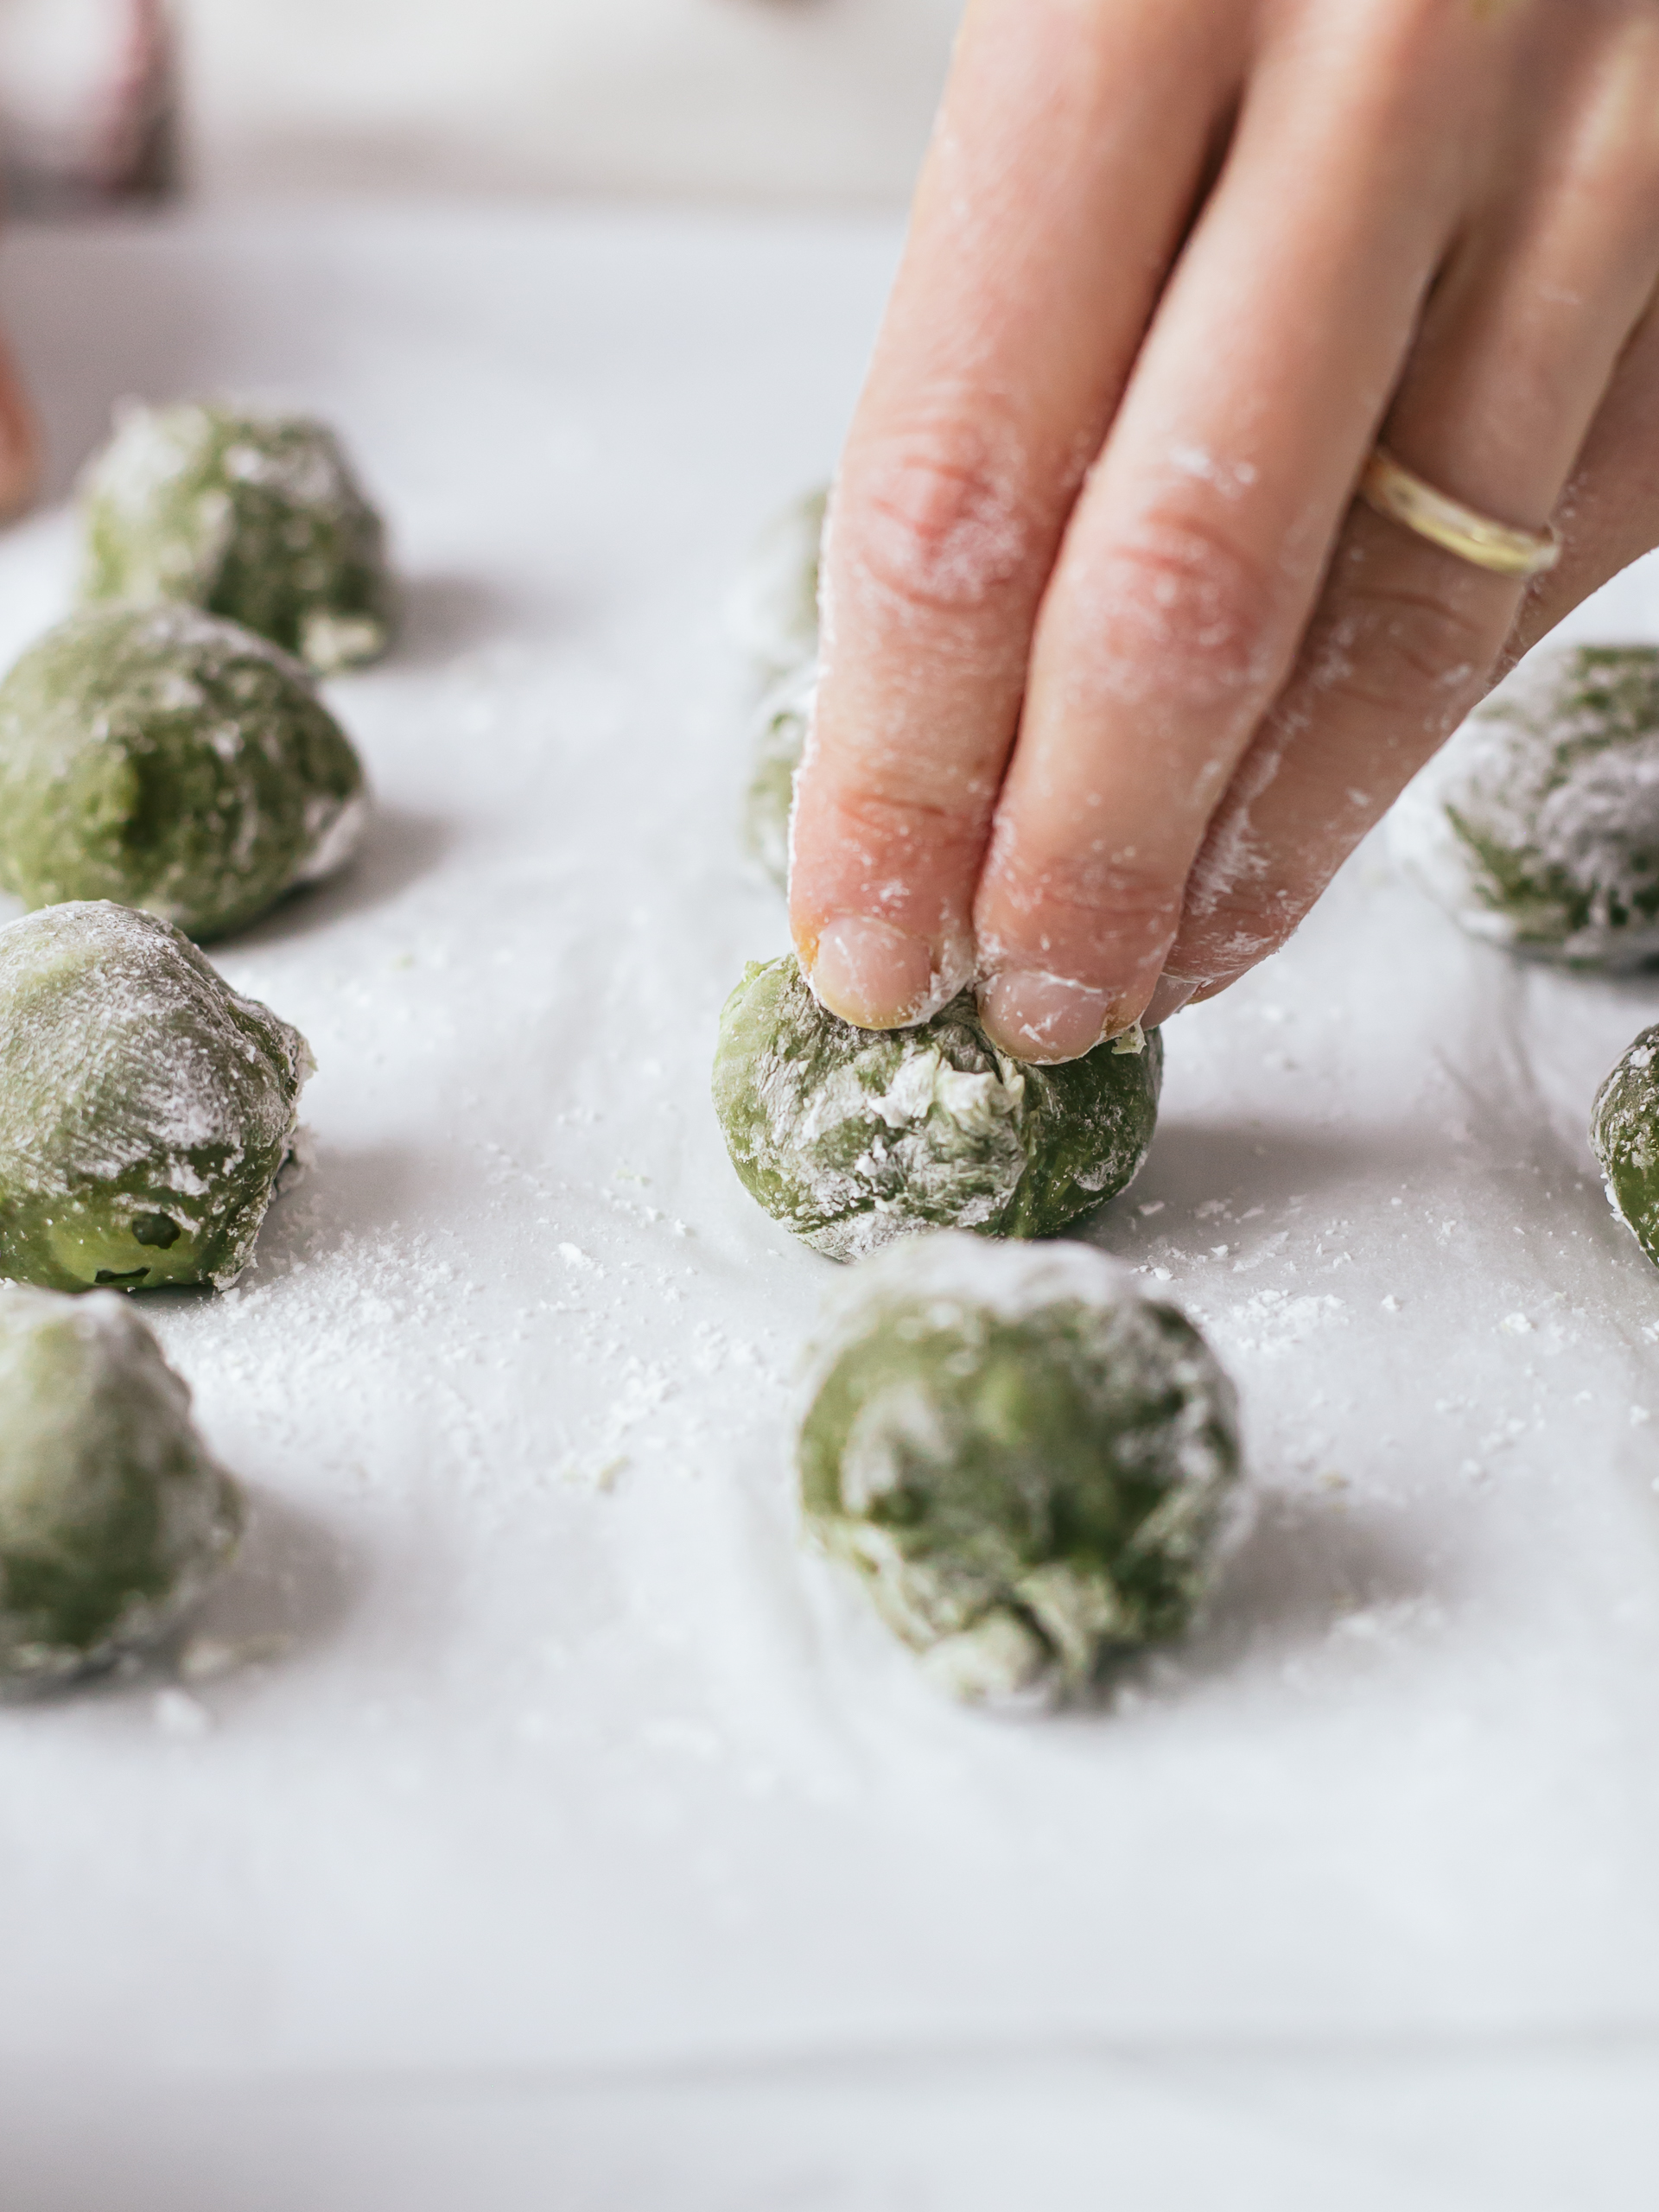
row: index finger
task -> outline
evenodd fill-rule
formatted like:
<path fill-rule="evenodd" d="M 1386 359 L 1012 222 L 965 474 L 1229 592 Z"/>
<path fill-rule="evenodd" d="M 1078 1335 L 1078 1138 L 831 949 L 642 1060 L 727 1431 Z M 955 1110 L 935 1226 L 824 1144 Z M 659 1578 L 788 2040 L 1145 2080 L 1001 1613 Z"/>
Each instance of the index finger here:
<path fill-rule="evenodd" d="M 884 1027 L 925 1018 L 972 976 L 972 896 L 995 800 L 1015 732 L 1038 607 L 1084 473 L 1097 451 L 1192 207 L 1242 70 L 1240 9 L 1218 0 L 1179 9 L 1147 0 L 1104 9 L 1071 0 L 978 0 L 971 9 L 917 200 L 911 239 L 842 464 L 824 555 L 823 679 L 798 791 L 791 868 L 791 923 L 803 963 L 824 1003 L 855 1023 Z"/>

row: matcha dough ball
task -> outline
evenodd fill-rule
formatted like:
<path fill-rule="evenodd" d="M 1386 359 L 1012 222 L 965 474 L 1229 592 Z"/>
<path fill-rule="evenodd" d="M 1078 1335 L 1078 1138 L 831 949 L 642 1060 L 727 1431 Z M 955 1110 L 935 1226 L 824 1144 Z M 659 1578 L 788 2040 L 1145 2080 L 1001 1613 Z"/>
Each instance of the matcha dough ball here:
<path fill-rule="evenodd" d="M 160 913 L 200 939 L 222 935 L 250 922 L 289 891 L 334 872 L 354 851 L 367 815 L 365 778 L 355 752 L 297 663 L 250 632 L 191 607 L 86 609 L 52 630 L 25 653 L 0 685 L 0 884 L 35 906 L 74 899 L 110 899 Z"/>
<path fill-rule="evenodd" d="M 1659 1026 L 1644 1030 L 1629 1046 L 1602 1085 L 1593 1105 L 1590 1133 L 1592 1146 L 1602 1168 L 1610 1204 L 1631 1230 L 1647 1257 L 1659 1266 Z"/>
<path fill-rule="evenodd" d="M 190 942 L 163 919 L 99 901 L 49 907 L 0 928 L 0 1274 L 57 1290 L 230 1282 L 245 1264 L 281 1169 L 291 1154 L 299 1093 L 314 1065 L 304 1039 L 262 1005 L 234 993 Z"/>
<path fill-rule="evenodd" d="M 780 887 L 787 884 L 788 830 L 795 775 L 803 757 L 818 674 L 820 551 L 829 496 L 827 486 L 804 494 L 769 526 L 731 603 L 731 625 L 765 688 L 755 716 L 752 772 L 743 803 L 741 823 L 744 846 Z"/>
<path fill-rule="evenodd" d="M 1224 1504 L 1240 1466 L 1234 1389 L 1196 1331 L 1176 1308 L 1143 1298 L 1128 1268 L 1084 1246 L 1010 1247 L 949 1234 L 916 1240 L 856 1270 L 815 1359 L 797 1451 L 806 1523 L 831 1554 L 859 1570 L 880 1612 L 942 1686 L 970 1699 L 1084 1689 L 1113 1656 L 1181 1632 L 1208 1584 Z"/>
<path fill-rule="evenodd" d="M 209 1456 L 189 1417 L 189 1389 L 168 1366 L 152 1334 L 126 1302 L 106 1293 L 79 1300 L 16 1285 L 0 1286 L 0 1687 L 43 1687 L 86 1672 L 162 1639 L 191 1609 L 233 1553 L 244 1516 L 236 1487 Z"/>
<path fill-rule="evenodd" d="M 766 1210 L 814 1248 L 836 1260 L 855 1259 L 901 1236 L 942 1226 L 1025 1238 L 1050 1236 L 1126 1186 L 1142 1163 L 1153 1136 L 1162 1068 L 1161 1036 L 1135 1032 L 1074 1062 L 1054 1066 L 1022 1065 L 1000 1054 L 981 1028 L 971 994 L 964 993 L 928 1023 L 899 1032 L 855 1028 L 820 1007 L 791 956 L 748 968 L 722 1013 L 712 1084 L 715 1109 L 740 1179 Z"/>
<path fill-rule="evenodd" d="M 84 543 L 82 596 L 91 601 L 185 602 L 240 623 L 326 673 L 373 658 L 385 651 L 392 631 L 394 599 L 381 519 L 359 486 L 334 433 L 308 418 L 250 415 L 199 403 L 155 409 L 132 405 L 121 414 L 111 443 L 90 464 L 81 485 Z"/>
<path fill-rule="evenodd" d="M 789 861 L 789 830 L 795 776 L 803 758 L 817 679 L 817 664 L 808 663 L 778 684 L 761 702 L 758 711 L 752 776 L 746 796 L 743 819 L 744 842 L 752 855 L 780 888 L 786 887 Z"/>
<path fill-rule="evenodd" d="M 1623 969 L 1659 957 L 1659 649 L 1644 645 L 1561 645 L 1536 652 L 1481 706 L 1402 798 L 1390 821 L 1390 844 L 1399 860 L 1470 933 L 1512 950 L 1575 966 Z"/>

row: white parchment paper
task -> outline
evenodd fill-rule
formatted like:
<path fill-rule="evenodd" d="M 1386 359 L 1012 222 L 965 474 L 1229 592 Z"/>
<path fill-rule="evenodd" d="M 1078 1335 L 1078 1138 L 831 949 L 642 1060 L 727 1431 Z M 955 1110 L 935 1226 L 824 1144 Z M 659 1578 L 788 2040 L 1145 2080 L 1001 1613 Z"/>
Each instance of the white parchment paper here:
<path fill-rule="evenodd" d="M 313 1041 L 315 1168 L 272 1212 L 254 1269 L 231 1295 L 146 1301 L 219 1451 L 255 1494 L 256 1532 L 202 1627 L 239 1664 L 0 1712 L 0 2067 L 168 2068 L 175 2079 L 431 2079 L 634 2069 L 1070 2064 L 1090 2050 L 1211 2069 L 1295 2052 L 1555 2064 L 1659 2038 L 1659 1278 L 1605 1207 L 1583 1133 L 1599 1077 L 1659 1004 L 1659 982 L 1561 978 L 1472 945 L 1368 848 L 1289 950 L 1222 1001 L 1171 1024 L 1164 1120 L 1144 1177 L 1089 1230 L 1188 1306 L 1242 1384 L 1260 1510 L 1198 1636 L 1132 1680 L 1109 1713 L 1010 1726 L 946 1708 L 795 1542 L 785 1422 L 793 1360 L 831 1270 L 756 1211 L 731 1176 L 705 1096 L 715 1014 L 742 962 L 784 945 L 780 906 L 736 853 L 744 717 L 720 602 L 762 518 L 832 464 L 897 246 L 887 229 L 496 214 L 326 213 L 21 238 L 9 247 L 5 307 L 53 423 L 62 479 L 120 394 L 250 393 L 311 406 L 340 423 L 390 511 L 410 590 L 407 637 L 389 663 L 329 690 L 368 760 L 380 808 L 360 865 L 215 955 Z M 66 603 L 70 534 L 54 511 L 0 541 L 0 645 L 9 655 Z M 1603 636 L 1656 635 L 1654 584 L 1636 574 L 1580 625 Z M 755 2203 L 927 2203 L 931 2195 L 782 2196 L 756 2183 Z"/>

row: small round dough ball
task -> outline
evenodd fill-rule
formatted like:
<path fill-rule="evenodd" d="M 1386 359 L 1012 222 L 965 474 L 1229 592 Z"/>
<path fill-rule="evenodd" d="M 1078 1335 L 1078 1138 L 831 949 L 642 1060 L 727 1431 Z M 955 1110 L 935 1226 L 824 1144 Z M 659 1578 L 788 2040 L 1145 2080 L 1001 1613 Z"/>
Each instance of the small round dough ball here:
<path fill-rule="evenodd" d="M 245 925 L 294 888 L 330 874 L 353 854 L 367 817 L 366 779 L 353 748 L 296 661 L 240 626 L 185 607 L 86 609 L 49 632 L 22 656 L 0 685 L 0 883 L 34 906 L 79 899 L 111 899 L 161 914 L 204 941 Z"/>
<path fill-rule="evenodd" d="M 392 631 L 395 603 L 381 518 L 362 493 L 334 431 L 309 418 L 253 415 L 194 402 L 156 409 L 131 406 L 121 413 L 112 441 L 90 465 L 81 483 L 84 550 L 82 594 L 86 600 L 188 603 L 240 623 L 325 672 L 373 659 L 385 650 Z"/>
<path fill-rule="evenodd" d="M 1578 967 L 1619 969 L 1659 957 L 1659 647 L 1565 645 L 1535 652 L 1463 726 L 1398 802 L 1390 822 L 1390 846 L 1402 863 L 1471 934 L 1521 952 Z"/>
<path fill-rule="evenodd" d="M 744 842 L 751 855 L 780 888 L 786 887 L 789 865 L 789 834 L 795 777 L 803 758 L 817 681 L 817 664 L 809 663 L 782 680 L 763 699 L 757 712 L 753 772 L 746 797 L 743 818 Z"/>
<path fill-rule="evenodd" d="M 245 1264 L 281 1170 L 291 1154 L 300 1091 L 314 1065 L 304 1038 L 260 1003 L 235 994 L 189 941 L 163 919 L 100 901 L 46 908 L 0 928 L 0 1274 L 60 1291 L 230 1282 Z"/>
<path fill-rule="evenodd" d="M 106 1294 L 79 1300 L 16 1285 L 0 1286 L 0 1688 L 44 1687 L 89 1671 L 162 1639 L 195 1604 L 234 1551 L 244 1515 L 236 1486 L 208 1454 L 189 1417 L 190 1391 L 167 1364 L 152 1334 L 126 1302 Z"/>
<path fill-rule="evenodd" d="M 1659 1026 L 1643 1030 L 1630 1046 L 1601 1086 L 1592 1111 L 1591 1143 L 1603 1170 L 1609 1201 L 1630 1230 L 1648 1258 L 1659 1266 Z"/>
<path fill-rule="evenodd" d="M 713 1083 L 715 1109 L 740 1179 L 766 1211 L 818 1250 L 836 1260 L 856 1259 L 902 1236 L 943 1226 L 1023 1238 L 1051 1236 L 1126 1186 L 1141 1166 L 1152 1141 L 1162 1069 L 1161 1036 L 1133 1036 L 1058 1066 L 1021 1065 L 997 1052 L 979 1024 L 972 995 L 966 992 L 926 1024 L 899 1032 L 873 1032 L 852 1027 L 825 1010 L 813 996 L 793 956 L 748 968 L 721 1014 Z"/>
<path fill-rule="evenodd" d="M 1240 1455 L 1234 1389 L 1194 1328 L 1176 1308 L 1143 1298 L 1128 1269 L 1084 1246 L 1011 1247 L 948 1234 L 914 1241 L 856 1270 L 815 1358 L 797 1454 L 806 1522 L 830 1553 L 859 1570 L 880 1612 L 942 1686 L 968 1699 L 1083 1690 L 1112 1657 L 1182 1631 L 1208 1584 Z"/>
<path fill-rule="evenodd" d="M 729 606 L 731 628 L 750 658 L 763 692 L 754 718 L 752 771 L 744 798 L 741 823 L 744 846 L 780 888 L 787 884 L 789 828 L 794 779 L 803 757 L 818 677 L 819 626 L 818 598 L 822 542 L 830 495 L 826 486 L 803 495 L 768 525 Z"/>

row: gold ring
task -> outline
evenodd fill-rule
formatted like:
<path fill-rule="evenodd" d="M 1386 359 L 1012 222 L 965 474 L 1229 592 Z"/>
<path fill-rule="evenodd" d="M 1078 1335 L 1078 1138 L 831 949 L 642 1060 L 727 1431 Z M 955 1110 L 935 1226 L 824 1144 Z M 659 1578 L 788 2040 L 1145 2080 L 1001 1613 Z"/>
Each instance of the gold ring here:
<path fill-rule="evenodd" d="M 1468 563 L 1501 576 L 1529 578 L 1548 572 L 1558 563 L 1563 549 L 1555 530 L 1537 532 L 1495 521 L 1434 488 L 1378 446 L 1372 453 L 1359 482 L 1359 493 L 1372 509 Z"/>

